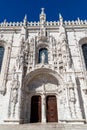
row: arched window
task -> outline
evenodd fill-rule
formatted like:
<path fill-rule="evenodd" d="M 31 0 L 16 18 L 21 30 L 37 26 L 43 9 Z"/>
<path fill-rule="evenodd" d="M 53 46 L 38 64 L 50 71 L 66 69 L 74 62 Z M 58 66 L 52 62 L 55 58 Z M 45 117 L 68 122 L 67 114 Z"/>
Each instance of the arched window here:
<path fill-rule="evenodd" d="M 42 62 L 43 59 L 43 55 L 44 57 L 44 63 L 48 63 L 48 50 L 45 48 L 41 48 L 39 51 L 38 63 L 42 63 L 43 61 Z"/>
<path fill-rule="evenodd" d="M 82 46 L 83 54 L 85 62 L 86 68 L 87 70 L 87 44 L 83 44 Z"/>
<path fill-rule="evenodd" d="M 0 46 L 0 72 L 1 70 L 3 60 L 4 52 L 4 47 Z"/>

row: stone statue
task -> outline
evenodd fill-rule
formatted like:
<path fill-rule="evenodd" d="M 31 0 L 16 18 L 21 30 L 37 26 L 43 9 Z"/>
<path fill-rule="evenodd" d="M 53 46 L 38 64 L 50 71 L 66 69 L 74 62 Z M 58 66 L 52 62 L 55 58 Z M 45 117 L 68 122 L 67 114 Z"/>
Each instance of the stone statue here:
<path fill-rule="evenodd" d="M 19 78 L 17 73 L 16 76 L 12 83 L 11 92 L 11 107 L 12 115 L 14 118 L 16 105 L 18 101 L 18 96 L 19 82 Z"/>
<path fill-rule="evenodd" d="M 43 65 L 45 62 L 45 55 L 46 54 L 42 53 L 41 62 Z"/>
<path fill-rule="evenodd" d="M 19 86 L 18 75 L 15 76 L 17 76 L 14 80 L 12 84 L 11 91 L 11 96 L 12 94 L 11 99 L 11 103 L 12 101 L 15 105 L 18 101 L 17 98 L 18 100 L 18 92 Z"/>
<path fill-rule="evenodd" d="M 10 94 L 9 107 L 9 116 L 13 118 L 15 115 L 16 103 L 17 105 L 18 99 L 18 94 L 19 86 L 20 86 L 18 74 L 17 75 L 16 71 L 14 71 L 12 77 L 11 90 Z"/>
<path fill-rule="evenodd" d="M 69 93 L 70 96 L 69 101 L 69 105 L 71 116 L 72 118 L 76 118 L 76 114 L 75 103 L 76 102 L 74 90 L 75 89 L 71 88 L 69 90 L 70 95 Z"/>

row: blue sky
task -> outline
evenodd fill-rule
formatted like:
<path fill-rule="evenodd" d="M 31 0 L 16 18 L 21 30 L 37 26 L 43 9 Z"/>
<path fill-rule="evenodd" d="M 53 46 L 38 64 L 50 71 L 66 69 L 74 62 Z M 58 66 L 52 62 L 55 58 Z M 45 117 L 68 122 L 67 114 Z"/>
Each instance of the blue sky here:
<path fill-rule="evenodd" d="M 11 22 L 15 21 L 15 22 L 19 21 L 23 21 L 24 15 L 27 14 L 28 20 L 29 21 L 38 21 L 39 19 L 39 15 L 41 11 L 42 6 L 43 7 L 45 8 L 45 12 L 47 16 L 47 21 L 57 21 L 58 19 L 58 14 L 61 13 L 65 21 L 66 20 L 76 20 L 78 16 L 81 19 L 87 19 L 87 0 L 0 0 L 0 22 L 4 21 L 5 18 L 8 22 L 12 21 Z"/>

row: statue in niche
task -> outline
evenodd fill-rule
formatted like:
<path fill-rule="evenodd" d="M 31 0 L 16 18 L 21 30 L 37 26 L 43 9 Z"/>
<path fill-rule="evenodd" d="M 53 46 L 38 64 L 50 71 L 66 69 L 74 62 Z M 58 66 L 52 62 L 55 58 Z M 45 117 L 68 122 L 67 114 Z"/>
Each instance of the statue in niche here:
<path fill-rule="evenodd" d="M 28 53 L 29 49 L 29 41 L 27 39 L 25 42 L 24 52 L 27 53 Z"/>
<path fill-rule="evenodd" d="M 24 58 L 23 53 L 19 52 L 21 53 L 17 56 L 16 63 L 17 67 L 20 69 L 22 67 L 24 60 Z"/>
<path fill-rule="evenodd" d="M 10 95 L 9 108 L 9 115 L 10 117 L 14 117 L 15 115 L 15 111 L 16 105 L 18 101 L 18 95 L 19 85 L 20 87 L 19 79 L 18 75 L 15 70 L 14 70 L 12 78 L 12 80 L 11 87 L 12 85 Z"/>
<path fill-rule="evenodd" d="M 76 118 L 76 112 L 75 107 L 75 103 L 76 99 L 75 101 L 74 89 L 71 88 L 69 91 L 70 95 L 69 105 L 70 109 L 71 116 L 72 118 Z"/>
<path fill-rule="evenodd" d="M 60 102 L 61 112 L 63 112 L 63 114 L 61 115 L 63 119 L 66 119 L 66 102 L 67 104 L 66 97 L 66 90 L 64 88 L 64 90 L 60 92 Z"/>
<path fill-rule="evenodd" d="M 43 52 L 41 58 L 41 63 L 44 64 L 45 62 L 45 54 Z"/>
<path fill-rule="evenodd" d="M 69 107 L 70 113 L 71 118 L 75 119 L 76 117 L 76 110 L 75 106 L 76 100 L 75 96 L 74 85 L 71 75 L 69 75 L 68 78 L 68 92 L 69 98 L 68 99 L 69 105 L 68 103 Z"/>
<path fill-rule="evenodd" d="M 44 37 L 44 29 L 42 27 L 40 31 L 42 37 L 43 35 Z"/>

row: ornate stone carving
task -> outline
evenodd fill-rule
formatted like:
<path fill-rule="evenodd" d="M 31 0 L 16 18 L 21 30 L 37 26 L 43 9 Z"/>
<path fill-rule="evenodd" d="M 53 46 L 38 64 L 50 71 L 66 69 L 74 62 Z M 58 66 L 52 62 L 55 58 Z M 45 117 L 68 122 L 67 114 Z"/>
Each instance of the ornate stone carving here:
<path fill-rule="evenodd" d="M 66 118 L 67 114 L 66 115 L 67 107 L 67 100 L 66 93 L 66 89 L 63 89 L 63 90 L 59 92 L 59 102 L 60 108 L 59 106 L 60 116 L 61 119 L 66 119 L 67 117 Z"/>
<path fill-rule="evenodd" d="M 18 92 L 20 85 L 19 78 L 15 68 L 14 66 L 13 72 L 11 86 L 10 96 L 9 103 L 9 112 L 8 116 L 10 117 L 14 117 L 15 115 L 16 103 L 17 105 L 18 99 Z"/>
<path fill-rule="evenodd" d="M 75 108 L 76 100 L 74 86 L 74 84 L 72 80 L 71 76 L 69 76 L 69 80 L 68 84 L 69 90 L 68 89 L 69 99 L 69 108 L 71 116 L 71 118 L 76 118 L 76 106 Z"/>
<path fill-rule="evenodd" d="M 25 66 L 27 70 L 28 61 L 29 55 L 29 43 L 28 38 L 25 42 L 23 38 L 21 41 L 21 45 L 19 51 L 19 53 L 16 60 L 16 64 L 19 69 L 21 69 L 19 68 L 23 69 L 24 72 L 24 70 Z"/>
<path fill-rule="evenodd" d="M 56 91 L 58 88 L 58 82 L 54 77 L 47 74 L 48 75 L 44 74 L 43 75 L 39 75 L 35 77 L 33 78 L 35 79 L 32 79 L 27 87 L 27 91 L 31 92 L 30 91 L 36 92 L 34 91 L 45 91 L 43 90 L 48 91 Z"/>
<path fill-rule="evenodd" d="M 69 100 L 69 105 L 71 116 L 72 118 L 76 118 L 76 111 L 75 104 L 76 102 L 74 90 L 75 89 L 71 88 L 69 90 L 69 97 L 70 95 Z"/>

